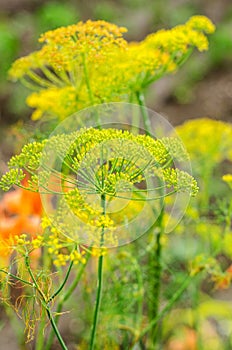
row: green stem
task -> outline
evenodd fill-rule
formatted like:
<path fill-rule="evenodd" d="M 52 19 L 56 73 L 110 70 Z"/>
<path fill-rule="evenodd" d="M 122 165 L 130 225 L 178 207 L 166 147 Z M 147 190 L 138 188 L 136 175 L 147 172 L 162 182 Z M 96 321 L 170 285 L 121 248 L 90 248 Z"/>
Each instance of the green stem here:
<path fill-rule="evenodd" d="M 22 84 L 23 85 L 27 88 L 33 91 L 40 91 L 41 89 L 38 85 L 27 80 L 27 79 L 23 77 L 19 79 L 21 80 L 20 81 Z"/>
<path fill-rule="evenodd" d="M 194 284 L 193 289 L 194 287 L 193 296 L 193 300 L 194 318 L 194 328 L 196 332 L 197 349 L 199 350 L 203 350 L 203 345 L 201 336 L 200 331 L 201 330 L 199 310 L 198 307 L 199 307 L 200 291 L 200 286 L 201 280 L 198 278 Z"/>
<path fill-rule="evenodd" d="M 30 266 L 29 255 L 30 254 L 26 253 L 25 258 L 25 264 L 29 273 L 30 276 L 33 282 L 33 285 L 38 292 L 42 298 L 43 302 L 47 303 L 46 302 L 46 298 L 43 292 L 40 288 L 39 285 L 38 285 L 34 275 L 32 271 Z"/>
<path fill-rule="evenodd" d="M 48 300 L 48 302 L 52 301 L 62 290 L 64 287 L 67 281 L 71 271 L 73 265 L 73 261 L 71 261 L 70 266 L 69 264 L 68 270 L 64 279 L 60 286 L 57 290 Z"/>
<path fill-rule="evenodd" d="M 164 226 L 163 222 L 164 212 L 164 205 L 161 201 L 161 211 L 159 216 L 157 220 L 157 225 L 159 229 L 156 239 L 155 252 L 151 250 L 149 259 L 151 263 L 152 268 L 151 275 L 155 278 L 152 278 L 153 282 L 152 286 L 152 290 L 151 292 L 153 296 L 150 305 L 150 318 L 154 319 L 157 317 L 159 310 L 160 295 L 161 279 L 162 268 L 161 261 L 162 250 L 161 239 L 164 232 Z M 136 94 L 138 102 L 139 103 L 143 119 L 146 133 L 150 136 L 152 131 L 150 120 L 144 102 L 144 96 L 141 92 L 137 92 Z M 151 337 L 153 345 L 156 343 L 158 334 L 156 324 L 151 329 Z"/>
<path fill-rule="evenodd" d="M 163 231 L 163 207 L 157 221 L 157 225 L 160 229 L 156 237 L 155 252 L 151 251 L 149 259 L 150 261 L 150 265 L 152 268 L 151 275 L 153 276 L 152 280 L 155 282 L 152 285 L 152 289 L 151 293 L 153 297 L 152 297 L 149 309 L 150 314 L 150 318 L 156 318 L 158 313 L 159 307 L 159 302 L 161 278 L 161 249 L 162 251 L 161 242 L 161 238 Z M 136 93 L 137 100 L 140 106 L 142 116 L 145 128 L 146 134 L 151 135 L 151 125 L 150 121 L 144 102 L 144 95 L 140 92 Z M 153 345 L 156 343 L 157 337 L 157 330 L 156 325 L 151 329 L 151 337 Z"/>
<path fill-rule="evenodd" d="M 150 316 L 152 319 L 157 317 L 159 310 L 160 296 L 161 280 L 162 266 L 161 262 L 162 248 L 161 239 L 164 232 L 163 219 L 164 212 L 164 208 L 163 207 L 157 221 L 157 226 L 159 227 L 159 231 L 156 237 L 155 253 L 151 252 L 150 257 L 150 261 L 151 259 L 150 265 L 153 269 L 152 274 L 154 277 L 154 282 L 152 288 L 152 294 L 153 296 L 151 301 L 150 312 Z M 154 326 L 151 330 L 151 337 L 153 344 L 154 345 L 156 344 L 158 332 L 157 334 L 157 327 L 155 324 Z"/>
<path fill-rule="evenodd" d="M 50 322 L 56 336 L 63 350 L 68 350 L 68 349 L 65 344 L 59 331 L 56 324 L 54 319 L 48 302 L 45 295 L 41 289 L 40 288 L 32 271 L 30 265 L 29 256 L 28 252 L 26 252 L 25 259 L 25 264 L 32 280 L 35 288 L 40 295 L 41 297 L 41 303 L 44 307 L 45 308 Z"/>
<path fill-rule="evenodd" d="M 87 91 L 88 93 L 91 106 L 93 106 L 95 104 L 94 97 L 91 86 L 90 81 L 89 73 L 88 68 L 86 63 L 86 59 L 85 54 L 82 55 L 83 61 L 83 67 L 85 79 L 86 87 L 87 87 Z M 94 110 L 94 117 L 98 127 L 101 128 L 101 122 L 99 117 L 98 112 L 95 108 Z"/>
<path fill-rule="evenodd" d="M 231 202 L 230 202 L 228 211 L 225 222 L 226 222 L 225 229 L 225 233 L 229 233 L 230 231 L 232 219 L 232 200 L 231 198 Z"/>
<path fill-rule="evenodd" d="M 94 98 L 91 87 L 90 83 L 89 74 L 87 67 L 85 54 L 82 55 L 83 61 L 83 67 L 84 71 L 85 79 L 86 84 L 89 97 L 89 98 L 91 105 L 94 105 Z"/>
<path fill-rule="evenodd" d="M 62 312 L 64 303 L 68 300 L 76 288 L 79 282 L 88 260 L 90 256 L 90 252 L 86 257 L 86 263 L 81 265 L 81 267 L 78 273 L 70 286 L 64 295 L 65 296 L 62 296 L 57 306 L 56 312 L 56 315 L 54 319 L 56 324 L 57 324 L 59 320 L 60 314 Z M 48 338 L 45 348 L 43 349 L 48 350 L 51 348 L 53 341 L 55 333 L 51 331 Z M 52 298 L 51 296 L 50 300 Z"/>
<path fill-rule="evenodd" d="M 142 88 L 146 88 L 149 85 L 155 82 L 161 78 L 161 77 L 170 72 L 167 71 L 168 65 L 164 65 L 160 72 L 156 72 L 153 76 L 149 77 L 150 75 L 149 73 L 148 77 L 150 78 L 145 79 L 143 83 Z M 193 48 L 190 48 L 178 61 L 177 59 L 175 63 L 178 68 L 184 64 L 188 59 L 192 53 L 193 52 Z M 171 59 L 175 61 L 174 56 Z"/>
<path fill-rule="evenodd" d="M 103 255 L 100 255 L 99 259 L 98 260 L 98 281 L 96 299 L 94 315 L 93 320 L 91 335 L 90 341 L 89 350 L 93 350 L 96 336 L 96 332 L 99 315 L 101 300 L 102 289 L 103 275 Z M 103 210 L 102 214 L 105 215 L 106 211 L 106 207 L 105 194 L 101 194 L 101 205 Z M 104 243 L 104 226 L 102 226 L 102 230 L 101 237 L 100 247 L 102 247 Z"/>
<path fill-rule="evenodd" d="M 209 207 L 210 193 L 210 187 L 212 175 L 213 168 L 213 164 L 212 166 L 207 164 L 207 165 L 204 170 L 203 177 L 203 182 L 204 188 L 203 195 L 201 203 L 201 209 L 203 212 L 204 213 L 208 214 Z"/>
<path fill-rule="evenodd" d="M 25 284 L 28 285 L 32 286 L 33 288 L 34 284 L 23 279 L 13 274 L 2 269 L 0 269 L 0 272 L 4 273 L 9 276 L 15 279 L 16 280 L 20 281 Z"/>
<path fill-rule="evenodd" d="M 53 84 L 48 81 L 46 81 L 46 80 L 42 78 L 34 72 L 30 70 L 29 70 L 27 74 L 30 79 L 37 84 L 41 88 L 53 88 L 54 86 Z"/>
<path fill-rule="evenodd" d="M 57 86 L 61 87 L 61 88 L 65 86 L 65 83 L 56 75 L 45 66 L 44 65 L 40 65 L 40 68 L 43 73 L 48 80 L 56 87 Z"/>
<path fill-rule="evenodd" d="M 62 349 L 64 350 L 68 350 L 58 329 L 55 321 L 51 311 L 48 305 L 46 309 L 48 317 L 54 332 L 60 344 Z"/>
<path fill-rule="evenodd" d="M 43 309 L 42 311 L 41 320 L 40 320 L 38 329 L 37 334 L 35 348 L 35 350 L 43 350 L 44 348 L 44 330 L 46 326 L 46 313 L 44 312 L 45 310 Z"/>
<path fill-rule="evenodd" d="M 147 327 L 144 328 L 140 333 L 135 340 L 133 344 L 134 345 L 147 334 L 147 333 L 151 331 L 151 330 L 158 322 L 172 307 L 175 303 L 181 296 L 186 289 L 190 284 L 190 281 L 191 283 L 193 277 L 190 274 L 183 282 L 179 289 L 175 292 L 171 298 L 168 303 L 163 309 L 156 317 L 151 320 Z"/>
<path fill-rule="evenodd" d="M 95 338 L 96 336 L 96 331 L 98 320 L 99 312 L 100 308 L 101 298 L 103 274 L 103 256 L 102 254 L 99 258 L 98 263 L 98 284 L 97 291 L 95 308 L 93 322 L 91 337 L 89 349 L 92 350 L 94 349 Z"/>
<path fill-rule="evenodd" d="M 144 126 L 145 130 L 147 135 L 151 135 L 151 132 L 152 130 L 150 121 L 149 116 L 147 113 L 147 112 L 144 101 L 144 96 L 140 91 L 136 92 L 136 96 L 138 103 L 140 107 L 141 113 L 143 118 Z"/>

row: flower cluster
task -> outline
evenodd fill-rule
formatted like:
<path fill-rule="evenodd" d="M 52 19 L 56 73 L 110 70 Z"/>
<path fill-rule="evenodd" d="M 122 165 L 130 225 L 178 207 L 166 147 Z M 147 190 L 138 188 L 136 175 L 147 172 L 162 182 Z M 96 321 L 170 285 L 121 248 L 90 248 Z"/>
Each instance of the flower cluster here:
<path fill-rule="evenodd" d="M 0 183 L 1 188 L 5 191 L 7 191 L 14 185 L 20 186 L 22 181 L 25 177 L 26 176 L 23 172 L 22 169 L 16 169 L 12 168 L 9 172 L 2 176 Z"/>
<path fill-rule="evenodd" d="M 69 263 L 73 262 L 74 265 L 80 264 L 87 265 L 88 256 L 95 256 L 106 255 L 107 251 L 104 247 L 100 249 L 92 247 L 91 249 L 87 249 L 87 247 L 82 245 L 77 246 L 75 242 L 67 237 L 61 234 L 57 228 L 53 224 L 52 220 L 45 216 L 42 219 L 42 227 L 44 231 L 43 239 L 43 243 L 47 248 L 47 252 L 51 259 L 51 260 L 56 267 L 63 266 Z M 38 239 L 40 239 L 40 236 L 32 240 L 32 245 L 35 246 Z"/>
<path fill-rule="evenodd" d="M 21 153 L 15 156 L 8 162 L 9 171 L 1 177 L 0 187 L 6 190 L 14 185 L 20 185 L 22 179 L 26 176 L 25 171 L 29 170 L 32 175 L 33 181 L 28 181 L 26 188 L 31 189 L 38 190 L 38 188 L 31 188 L 31 184 L 36 183 L 37 177 L 37 171 L 40 165 L 40 172 L 43 176 L 44 181 L 50 179 L 50 173 L 47 179 L 46 174 L 46 167 L 43 173 L 41 169 L 44 166 L 40 164 L 44 146 L 46 151 L 55 149 L 57 153 L 63 160 L 66 165 L 75 175 L 84 176 L 82 173 L 78 174 L 79 171 L 85 170 L 85 180 L 89 182 L 89 187 L 102 194 L 107 194 L 111 193 L 115 194 L 118 181 L 122 179 L 122 182 L 129 181 L 131 185 L 144 180 L 144 172 L 152 173 L 156 167 L 160 171 L 173 165 L 170 161 L 174 158 L 180 160 L 186 159 L 187 155 L 180 141 L 176 138 L 165 138 L 155 140 L 149 136 L 145 135 L 135 135 L 127 131 L 123 131 L 119 129 L 104 129 L 84 128 L 79 131 L 69 134 L 62 134 L 40 142 L 34 142 L 24 146 Z M 83 180 L 75 181 L 69 173 L 68 183 L 72 192 L 76 185 L 82 184 Z M 108 161 L 101 163 L 96 154 L 101 156 Z M 96 165 L 100 166 L 98 170 L 93 173 L 89 173 Z M 65 180 L 65 174 L 59 176 L 55 173 L 53 174 L 58 176 L 58 180 Z M 170 183 L 174 184 L 174 182 L 169 177 Z M 176 169 L 172 168 L 172 176 Z M 167 173 L 165 173 L 165 178 L 167 181 Z"/>
<path fill-rule="evenodd" d="M 32 118 L 36 119 L 40 118 L 45 114 L 62 119 L 85 107 L 98 103 L 117 101 L 132 101 L 138 92 L 165 74 L 176 71 L 191 53 L 194 47 L 201 51 L 208 49 L 208 41 L 206 35 L 214 32 L 214 26 L 210 20 L 203 16 L 193 16 L 186 24 L 177 26 L 169 30 L 162 30 L 150 35 L 141 42 L 129 43 L 122 37 L 126 29 L 104 21 L 88 21 L 50 31 L 42 35 L 39 41 L 43 45 L 41 49 L 25 57 L 18 59 L 13 65 L 9 73 L 12 79 L 19 80 L 35 92 L 28 97 L 27 102 L 30 107 L 35 108 Z"/>
<path fill-rule="evenodd" d="M 12 169 L 23 174 L 25 170 L 30 170 L 31 178 L 28 182 L 27 188 L 49 194 L 49 201 L 53 194 L 58 195 L 56 211 L 52 217 L 52 225 L 61 232 L 69 232 L 69 236 L 79 243 L 83 243 L 79 238 L 79 232 L 85 232 L 86 236 L 91 237 L 91 242 L 99 246 L 99 238 L 104 227 L 106 245 L 117 245 L 117 238 L 114 230 L 125 221 L 125 217 L 130 218 L 127 208 L 131 208 L 130 203 L 136 201 L 143 202 L 156 200 L 178 192 L 187 192 L 194 197 L 198 190 L 197 184 L 193 177 L 187 173 L 175 168 L 173 159 L 181 160 L 186 159 L 186 152 L 178 139 L 174 138 L 154 139 L 146 135 L 138 135 L 118 129 L 104 129 L 84 128 L 70 134 L 62 134 L 54 136 L 39 143 L 37 142 L 24 146 L 21 153 L 10 160 L 9 165 L 10 171 L 3 176 L 4 180 L 0 184 L 3 189 L 14 184 L 15 178 L 11 178 Z M 57 254 L 57 263 L 64 264 L 67 258 L 60 253 L 54 242 L 50 246 Z M 105 210 L 102 203 L 103 198 Z"/>
<path fill-rule="evenodd" d="M 196 160 L 198 165 L 203 165 L 210 162 L 214 164 L 218 163 L 224 160 L 232 160 L 232 150 L 231 146 L 232 134 L 232 128 L 231 124 L 225 122 L 214 120 L 207 118 L 202 118 L 186 121 L 184 124 L 177 127 L 176 130 L 185 145 L 192 161 Z"/>
<path fill-rule="evenodd" d="M 176 191 L 187 192 L 194 196 L 196 195 L 199 189 L 196 180 L 193 179 L 192 176 L 183 171 L 181 171 L 178 169 L 169 168 L 164 170 L 164 176 L 166 183 L 168 187 L 173 187 L 175 192 Z"/>

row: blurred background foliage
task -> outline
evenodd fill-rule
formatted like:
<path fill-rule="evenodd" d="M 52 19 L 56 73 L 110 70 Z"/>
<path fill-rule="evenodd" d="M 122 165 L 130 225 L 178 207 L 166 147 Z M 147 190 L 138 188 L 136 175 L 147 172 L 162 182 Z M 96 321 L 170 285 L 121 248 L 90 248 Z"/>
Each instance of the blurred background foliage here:
<path fill-rule="evenodd" d="M 17 58 L 27 54 L 39 47 L 37 40 L 40 34 L 48 30 L 67 25 L 83 20 L 92 19 L 103 19 L 129 28 L 125 38 L 130 41 L 142 40 L 144 36 L 161 28 L 169 28 L 185 21 L 191 16 L 197 14 L 207 15 L 217 25 L 217 31 L 210 39 L 210 49 L 206 54 L 195 53 L 178 74 L 167 77 L 155 83 L 153 89 L 150 89 L 147 100 L 148 106 L 164 115 L 174 124 L 178 124 L 186 119 L 206 116 L 217 119 L 231 120 L 232 106 L 232 41 L 231 37 L 232 29 L 232 4 L 230 0 L 196 0 L 192 1 L 184 0 L 100 0 L 78 0 L 57 1 L 35 0 L 0 0 L 0 30 L 1 34 L 0 49 L 1 60 L 0 65 L 0 125 L 13 124 L 21 120 L 28 121 L 31 112 L 25 103 L 26 89 L 19 84 L 13 84 L 7 80 L 7 72 L 12 62 Z"/>

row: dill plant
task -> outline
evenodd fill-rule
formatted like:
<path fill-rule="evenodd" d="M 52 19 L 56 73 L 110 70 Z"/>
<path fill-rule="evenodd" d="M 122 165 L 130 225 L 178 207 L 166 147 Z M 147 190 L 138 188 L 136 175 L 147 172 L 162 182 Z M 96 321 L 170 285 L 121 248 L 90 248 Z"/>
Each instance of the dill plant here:
<path fill-rule="evenodd" d="M 207 17 L 201 16 L 193 16 L 186 23 L 167 30 L 163 29 L 146 37 L 143 41 L 139 42 L 128 43 L 122 36 L 128 29 L 103 21 L 88 21 L 50 31 L 42 35 L 39 40 L 42 45 L 41 49 L 17 60 L 12 66 L 9 72 L 9 77 L 13 80 L 19 80 L 34 92 L 27 97 L 27 104 L 35 110 L 32 115 L 32 119 L 39 119 L 44 116 L 56 118 L 61 120 L 83 108 L 96 104 L 121 101 L 127 102 L 142 103 L 144 90 L 154 82 L 165 75 L 176 72 L 192 53 L 194 48 L 203 51 L 208 50 L 208 43 L 207 34 L 214 33 L 215 27 Z"/>
<path fill-rule="evenodd" d="M 231 168 L 232 132 L 231 123 L 205 118 L 186 121 L 175 129 L 185 144 L 191 159 L 193 167 L 193 174 L 196 178 L 201 189 L 199 196 L 192 200 L 180 225 L 175 229 L 173 239 L 169 239 L 167 250 L 171 252 L 171 247 L 176 246 L 176 253 L 165 259 L 168 261 L 176 261 L 180 264 L 189 265 L 192 276 L 196 276 L 191 295 L 192 299 L 190 311 L 193 317 L 193 322 L 189 322 L 189 326 L 194 330 L 197 346 L 201 349 L 207 349 L 209 336 L 204 333 L 203 329 L 208 317 L 212 317 L 219 327 L 224 321 L 217 312 L 217 296 L 224 293 L 223 291 L 231 287 L 231 259 L 232 255 L 231 246 L 231 218 L 232 210 L 231 193 L 223 181 L 230 185 L 231 174 L 224 175 Z M 223 338 L 218 336 L 217 342 L 223 348 L 231 345 L 230 335 Z M 202 310 L 205 306 L 205 294 L 211 304 L 207 317 Z M 179 247 L 183 246 L 183 240 L 189 248 L 183 253 Z M 186 238 L 186 225 L 188 229 L 188 238 Z M 225 303 L 225 309 L 230 305 Z M 211 346 L 216 348 L 216 343 Z M 184 317 L 185 312 L 181 315 Z"/>
<path fill-rule="evenodd" d="M 52 137 L 47 141 L 33 143 L 25 146 L 20 154 L 12 158 L 8 164 L 10 170 L 2 178 L 0 184 L 2 188 L 6 190 L 14 184 L 18 185 L 25 175 L 25 171 L 30 172 L 27 190 L 38 191 L 44 195 L 55 195 L 58 199 L 55 212 L 49 217 L 51 227 L 55 227 L 51 232 L 57 231 L 67 235 L 74 244 L 82 247 L 82 251 L 89 251 L 82 245 L 87 243 L 90 248 L 95 247 L 99 248 L 98 277 L 98 285 L 92 332 L 89 349 L 94 349 L 95 337 L 100 305 L 103 273 L 103 263 L 104 251 L 111 246 L 117 246 L 123 234 L 123 224 L 130 225 L 130 208 L 134 201 L 138 201 L 143 206 L 150 202 L 154 203 L 167 196 L 183 191 L 195 195 L 198 190 L 196 182 L 188 173 L 173 167 L 173 161 L 166 145 L 177 146 L 177 139 L 155 140 L 145 135 L 134 135 L 129 132 L 115 129 L 104 129 L 84 128 L 77 132 Z M 35 288 L 42 307 L 45 307 L 49 319 L 62 347 L 66 348 L 57 328 L 49 304 L 62 291 L 74 261 L 80 261 L 85 265 L 87 261 L 84 255 L 75 248 L 69 254 L 63 254 L 58 251 L 64 246 L 51 233 L 49 238 L 51 245 L 40 237 L 30 243 L 24 235 L 17 240 L 17 245 L 25 247 L 20 252 L 24 257 L 29 276 L 32 282 L 24 282 Z M 28 246 L 37 244 L 47 244 L 49 254 L 57 254 L 54 264 L 62 266 L 71 258 L 71 263 L 64 281 L 56 292 L 50 295 L 50 291 L 43 290 L 30 267 L 29 257 L 31 250 Z M 45 162 L 39 162 L 43 158 L 42 147 L 46 147 L 44 157 L 51 162 L 48 150 L 56 150 L 57 157 L 61 158 L 63 167 L 60 171 L 54 167 L 49 168 Z M 140 184 L 148 180 L 148 187 L 140 188 Z M 116 212 L 113 210 L 114 206 L 122 205 L 121 209 Z M 55 179 L 59 180 L 62 187 L 56 186 Z M 151 214 L 147 205 L 146 215 Z M 128 224 L 123 223 L 127 217 L 129 221 Z M 126 206 L 121 204 L 126 200 Z M 180 152 L 179 158 L 184 157 Z M 150 210 L 155 210 L 153 205 Z M 20 277 L 14 277 L 23 281 Z"/>
<path fill-rule="evenodd" d="M 98 258 L 98 283 L 95 308 L 89 345 L 90 350 L 94 349 L 101 301 L 104 257 L 108 248 L 119 245 L 122 234 L 121 227 L 133 212 L 135 202 L 140 211 L 145 206 L 152 218 L 144 232 L 153 227 L 152 222 L 156 222 L 155 227 L 159 229 L 149 255 L 153 273 L 152 289 L 155 294 L 149 305 L 149 321 L 147 326 L 134 334 L 133 344 L 143 344 L 143 337 L 151 331 L 150 344 L 157 343 L 157 323 L 161 316 L 170 309 L 188 285 L 189 279 L 181 286 L 161 313 L 159 311 L 159 300 L 161 273 L 162 236 L 164 232 L 165 198 L 180 192 L 185 192 L 194 196 L 198 190 L 197 183 L 191 175 L 175 166 L 173 155 L 175 149 L 178 162 L 184 160 L 186 155 L 177 140 L 170 138 L 152 139 L 152 127 L 146 111 L 143 93 L 148 86 L 163 76 L 177 71 L 190 55 L 195 47 L 201 52 L 208 48 L 207 34 L 213 33 L 214 26 L 209 19 L 203 16 L 194 16 L 184 24 L 169 30 L 162 30 L 150 35 L 138 43 L 129 43 L 122 37 L 126 30 L 104 21 L 91 21 L 57 29 L 43 34 L 39 40 L 42 45 L 41 49 L 25 57 L 18 59 L 12 66 L 9 73 L 12 80 L 19 80 L 33 91 L 27 98 L 28 106 L 35 108 L 31 119 L 52 118 L 60 121 L 79 110 L 99 103 L 125 101 L 138 103 L 142 115 L 145 134 L 140 135 L 112 128 L 104 129 L 97 119 L 98 128 L 82 127 L 79 131 L 57 135 L 39 142 L 30 143 L 24 147 L 19 155 L 12 157 L 9 163 L 9 172 L 2 176 L 0 185 L 3 190 L 8 190 L 15 185 L 28 190 L 37 192 L 46 197 L 46 206 L 51 204 L 50 198 L 55 197 L 56 207 L 52 214 L 44 218 L 42 223 L 44 234 L 31 239 L 24 235 L 13 239 L 11 248 L 17 252 L 15 262 L 18 266 L 18 274 L 13 274 L 6 268 L 1 270 L 2 276 L 8 275 L 6 282 L 10 282 L 9 277 L 25 285 L 31 292 L 33 306 L 28 306 L 28 313 L 32 312 L 32 319 L 42 317 L 43 321 L 38 337 L 38 350 L 43 348 L 44 340 L 41 334 L 47 315 L 54 333 L 50 333 L 45 348 L 50 349 L 55 332 L 62 348 L 67 348 L 57 326 L 59 315 L 62 311 L 64 302 L 70 297 L 80 280 L 90 256 L 95 254 Z M 43 249 L 50 257 L 43 262 L 47 268 L 42 272 L 31 267 L 31 254 L 38 247 Z M 54 264 L 58 271 L 68 265 L 64 274 L 63 280 L 59 280 L 57 287 L 50 287 L 52 278 L 47 279 L 47 272 Z M 71 285 L 66 286 L 74 264 L 78 264 L 78 271 Z M 56 159 L 51 165 L 48 151 L 55 151 Z M 29 326 L 29 339 L 35 327 L 32 321 Z M 30 174 L 27 185 L 22 184 L 26 174 Z M 58 299 L 56 314 L 52 308 L 52 304 Z M 114 213 L 114 208 L 119 207 L 119 213 Z"/>

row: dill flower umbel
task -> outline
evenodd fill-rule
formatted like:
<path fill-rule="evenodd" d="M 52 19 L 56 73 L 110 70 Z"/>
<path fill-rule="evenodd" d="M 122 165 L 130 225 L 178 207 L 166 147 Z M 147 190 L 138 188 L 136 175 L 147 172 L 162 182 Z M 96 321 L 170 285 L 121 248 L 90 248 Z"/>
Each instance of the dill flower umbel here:
<path fill-rule="evenodd" d="M 44 203 L 49 202 L 49 209 L 52 201 L 50 197 L 55 196 L 55 207 L 50 214 L 51 226 L 78 243 L 87 243 L 100 248 L 117 245 L 119 239 L 123 239 L 125 230 L 133 230 L 131 226 L 138 223 L 143 226 L 143 230 L 148 229 L 154 219 L 151 203 L 161 204 L 160 200 L 177 192 L 187 192 L 194 197 L 198 190 L 196 181 L 186 172 L 176 169 L 173 162 L 175 158 L 179 161 L 186 159 L 186 153 L 178 140 L 174 138 L 154 139 L 146 135 L 135 135 L 126 130 L 83 128 L 78 131 L 68 134 L 59 134 L 39 143 L 35 142 L 23 147 L 22 152 L 10 160 L 8 165 L 10 169 L 1 179 L 0 186 L 6 190 L 14 183 L 18 186 L 18 178 L 12 177 L 12 169 L 23 176 L 25 170 L 30 169 L 32 175 L 26 187 L 34 191 L 39 191 L 44 197 Z M 65 264 L 68 258 L 61 253 L 54 242 L 50 245 L 57 258 L 57 264 Z M 144 220 L 134 220 L 132 216 L 135 201 L 140 203 L 138 207 L 143 216 Z M 104 227 L 104 245 L 101 241 L 101 236 Z"/>
<path fill-rule="evenodd" d="M 202 118 L 186 121 L 184 124 L 177 127 L 176 130 L 179 135 L 186 146 L 188 152 L 192 161 L 196 161 L 199 166 L 204 165 L 205 161 L 215 164 L 227 159 L 228 160 L 232 160 L 232 149 L 231 145 L 232 135 L 232 124 L 207 118 Z"/>
<path fill-rule="evenodd" d="M 190 120 L 177 127 L 176 130 L 184 143 L 189 154 L 193 167 L 194 174 L 197 175 L 204 189 L 201 193 L 199 198 L 202 207 L 207 208 L 210 202 L 210 196 L 215 196 L 215 190 L 217 186 L 211 184 L 218 180 L 214 176 L 214 171 L 222 161 L 226 160 L 228 161 L 232 161 L 232 149 L 231 145 L 232 135 L 232 124 L 207 118 L 200 118 L 198 119 Z"/>
<path fill-rule="evenodd" d="M 12 66 L 9 72 L 11 79 L 20 81 L 35 92 L 28 97 L 27 104 L 35 110 L 31 118 L 38 119 L 45 115 L 53 116 L 59 119 L 63 119 L 81 109 L 98 103 L 124 101 L 132 101 L 136 99 L 136 94 L 141 91 L 147 86 L 164 75 L 176 71 L 191 53 L 194 48 L 203 51 L 208 49 L 208 40 L 206 35 L 214 32 L 214 26 L 210 20 L 203 16 L 194 16 L 183 25 L 177 26 L 169 30 L 161 30 L 156 33 L 148 35 L 142 42 L 129 43 L 122 37 L 127 29 L 104 21 L 94 21 L 80 22 L 76 24 L 50 31 L 42 35 L 39 40 L 42 45 L 41 49 L 17 60 Z"/>

